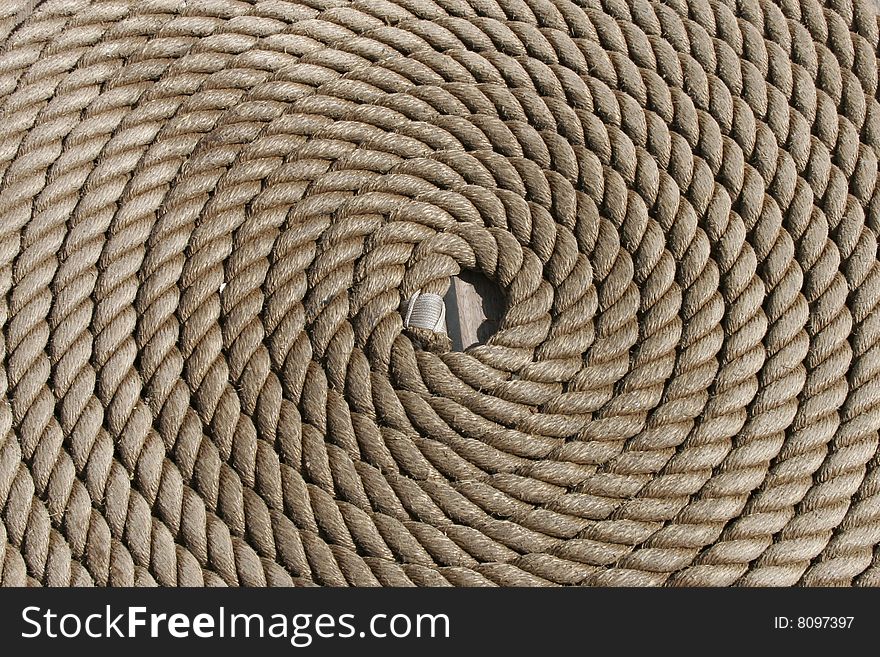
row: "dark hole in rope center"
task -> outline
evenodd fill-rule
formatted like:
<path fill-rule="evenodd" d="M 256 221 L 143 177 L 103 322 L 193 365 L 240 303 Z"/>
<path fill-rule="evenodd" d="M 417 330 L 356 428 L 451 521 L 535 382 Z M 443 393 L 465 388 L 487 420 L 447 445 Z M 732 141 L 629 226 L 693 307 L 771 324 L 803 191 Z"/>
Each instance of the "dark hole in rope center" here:
<path fill-rule="evenodd" d="M 481 273 L 469 270 L 464 270 L 457 276 L 452 277 L 449 289 L 444 299 L 447 310 L 446 316 L 447 332 L 452 342 L 452 348 L 456 351 L 463 351 L 470 347 L 485 343 L 497 330 L 504 308 L 503 296 L 498 286 Z"/>

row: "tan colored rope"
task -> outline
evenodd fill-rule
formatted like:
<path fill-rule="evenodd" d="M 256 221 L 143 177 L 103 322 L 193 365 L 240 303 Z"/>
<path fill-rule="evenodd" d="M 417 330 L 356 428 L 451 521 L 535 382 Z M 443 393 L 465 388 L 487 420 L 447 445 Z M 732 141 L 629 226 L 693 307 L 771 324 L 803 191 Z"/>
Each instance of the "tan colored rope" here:
<path fill-rule="evenodd" d="M 2 584 L 89 585 L 560 585 L 880 585 L 880 260 L 880 107 L 877 15 L 869 0 L 209 0 L 5 0 L 0 9 L 0 549 Z M 506 306 L 497 331 L 486 343 L 458 353 L 424 318 L 404 328 L 406 302 L 413 294 L 442 295 L 460 270 L 478 270 L 499 286 Z"/>

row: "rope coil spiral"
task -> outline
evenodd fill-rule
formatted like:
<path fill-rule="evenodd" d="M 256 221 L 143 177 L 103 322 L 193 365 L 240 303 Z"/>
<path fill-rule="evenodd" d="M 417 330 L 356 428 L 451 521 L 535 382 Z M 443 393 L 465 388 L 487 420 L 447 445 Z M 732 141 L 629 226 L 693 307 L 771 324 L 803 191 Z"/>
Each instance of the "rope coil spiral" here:
<path fill-rule="evenodd" d="M 880 585 L 880 260 L 880 105 L 877 13 L 868 0 L 45 0 L 5 0 L 0 12 L 0 581 L 7 585 L 712 585 Z M 505 305 L 497 333 L 461 353 L 425 319 L 404 325 L 408 298 L 442 294 L 462 270 L 478 271 L 499 286 Z"/>

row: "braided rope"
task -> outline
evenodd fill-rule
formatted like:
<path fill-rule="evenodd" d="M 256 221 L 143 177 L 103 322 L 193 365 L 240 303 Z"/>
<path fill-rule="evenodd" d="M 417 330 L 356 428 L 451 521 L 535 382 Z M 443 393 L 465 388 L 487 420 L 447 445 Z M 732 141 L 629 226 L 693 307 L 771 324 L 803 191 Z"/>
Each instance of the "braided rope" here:
<path fill-rule="evenodd" d="M 877 13 L 868 0 L 161 0 L 6 0 L 0 8 L 0 492 L 0 581 L 7 585 L 880 585 L 880 173 L 880 103 Z M 461 270 L 478 271 L 499 286 L 506 306 L 497 331 L 485 343 L 457 353 L 439 329 L 437 300 Z M 425 303 L 407 315 L 407 301 L 418 294 Z"/>

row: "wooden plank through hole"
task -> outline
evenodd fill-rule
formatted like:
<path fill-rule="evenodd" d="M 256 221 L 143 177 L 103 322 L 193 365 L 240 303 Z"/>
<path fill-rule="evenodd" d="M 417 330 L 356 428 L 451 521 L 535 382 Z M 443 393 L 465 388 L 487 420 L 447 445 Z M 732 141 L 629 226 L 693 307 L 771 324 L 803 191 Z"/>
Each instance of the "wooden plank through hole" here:
<path fill-rule="evenodd" d="M 454 350 L 463 351 L 472 346 L 484 343 L 496 331 L 504 308 L 502 296 L 496 285 L 480 273 L 464 270 L 460 275 L 454 277 L 445 298 L 447 310 L 446 322 L 448 335 L 452 341 Z"/>

